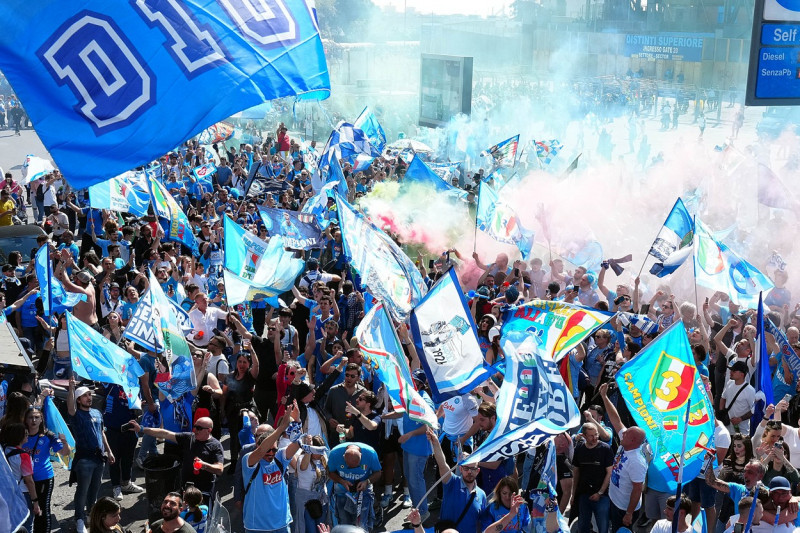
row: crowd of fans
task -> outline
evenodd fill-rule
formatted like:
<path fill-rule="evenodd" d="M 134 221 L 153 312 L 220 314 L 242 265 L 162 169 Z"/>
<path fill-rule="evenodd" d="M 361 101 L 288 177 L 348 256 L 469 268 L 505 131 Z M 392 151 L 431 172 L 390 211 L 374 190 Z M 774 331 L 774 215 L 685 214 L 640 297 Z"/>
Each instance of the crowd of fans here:
<path fill-rule="evenodd" d="M 264 239 L 270 236 L 256 209 L 260 205 L 299 211 L 312 196 L 311 171 L 282 123 L 273 139 L 234 149 L 215 144 L 212 155 L 219 162 L 211 190 L 194 180 L 189 170 L 206 162 L 210 152 L 191 143 L 159 160 L 165 185 L 185 211 L 200 244 L 197 257 L 179 243 L 167 242 L 157 219 L 89 208 L 86 191 L 73 191 L 57 170 L 23 186 L 11 172 L 0 185 L 0 227 L 17 223 L 28 205 L 45 233 L 36 244 L 50 247 L 54 275 L 69 291 L 86 296 L 72 311 L 74 316 L 135 357 L 143 370 L 141 411 L 131 409 L 121 385 L 75 381 L 64 315 L 45 316 L 28 249 L 12 252 L 2 270 L 0 306 L 35 363 L 35 373 L 8 375 L 1 391 L 0 443 L 30 506 L 27 532 L 49 533 L 53 515 L 66 515 L 51 505 L 55 477 L 50 452 L 73 457 L 70 480 L 75 482 L 74 523 L 77 533 L 121 531 L 120 523 L 144 519 L 122 513 L 119 502 L 144 492 L 132 476 L 159 455 L 178 458 L 182 491 L 167 493 L 148 529 L 154 533 L 204 531 L 220 478 L 233 476 L 233 505 L 241 510 L 245 531 L 326 532 L 334 525 L 353 525 L 368 531 L 380 529 L 384 508 L 409 508 L 408 526 L 421 533 L 423 523 L 442 531 L 558 531 L 557 509 L 582 533 L 620 530 L 667 531 L 676 510 L 682 532 L 703 508 L 711 531 L 737 531 L 755 505 L 752 530 L 791 531 L 799 524 L 796 492 L 800 476 L 800 405 L 791 368 L 773 339 L 767 344 L 776 400 L 752 429 L 755 315 L 719 292 L 699 306 L 677 300 L 665 284 L 646 300 L 637 280 L 610 287 L 607 263 L 596 273 L 583 268 L 567 271 L 562 261 L 540 258 L 512 261 L 503 253 L 490 262 L 476 253 L 469 259 L 455 249 L 416 263 L 429 286 L 450 269 L 473 263 L 483 272 L 469 301 L 487 363 L 492 364 L 505 357 L 499 343 L 503 307 L 534 299 L 558 300 L 618 312 L 614 319 L 570 353 L 571 389 L 582 412 L 582 426 L 556 436 L 558 495 L 542 512 L 533 512 L 546 445 L 502 462 L 452 465 L 482 444 L 497 422 L 495 399 L 503 378 L 499 373 L 473 391 L 434 406 L 442 426 L 438 432 L 393 409 L 386 392 L 353 336 L 367 305 L 345 257 L 334 202 L 328 202 L 321 248 L 305 253 L 306 267 L 278 309 L 258 300 L 228 307 L 222 274 L 225 215 Z M 616 371 L 676 320 L 683 321 L 699 369 L 717 413 L 713 466 L 688 484 L 681 500 L 649 486 L 649 445 L 613 385 Z M 165 359 L 123 336 L 148 284 L 148 270 L 154 272 L 165 293 L 188 312 L 194 330 L 189 338 L 197 388 L 178 399 L 168 399 L 156 384 L 167 368 Z M 793 313 L 785 270 L 770 272 L 776 286 L 766 298 L 771 318 L 798 351 L 800 319 Z M 378 158 L 362 175 L 343 164 L 352 202 L 369 192 L 376 182 L 402 179 L 406 164 L 399 158 Z M 67 390 L 64 410 L 75 444 L 74 450 L 45 426 L 41 403 L 52 390 L 41 386 L 40 377 Z M 406 324 L 395 327 L 410 364 L 415 385 L 429 403 L 428 384 Z M 258 182 L 257 195 L 245 190 Z M 635 314 L 647 320 L 625 320 Z"/>

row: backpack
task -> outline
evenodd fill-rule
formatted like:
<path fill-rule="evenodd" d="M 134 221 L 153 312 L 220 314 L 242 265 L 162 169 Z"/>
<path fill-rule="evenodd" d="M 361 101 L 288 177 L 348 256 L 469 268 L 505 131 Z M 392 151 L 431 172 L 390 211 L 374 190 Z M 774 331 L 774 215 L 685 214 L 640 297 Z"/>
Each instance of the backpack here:
<path fill-rule="evenodd" d="M 44 184 L 41 184 L 37 189 L 35 193 L 35 198 L 37 202 L 43 202 L 44 200 L 45 193 L 44 188 L 45 188 Z"/>

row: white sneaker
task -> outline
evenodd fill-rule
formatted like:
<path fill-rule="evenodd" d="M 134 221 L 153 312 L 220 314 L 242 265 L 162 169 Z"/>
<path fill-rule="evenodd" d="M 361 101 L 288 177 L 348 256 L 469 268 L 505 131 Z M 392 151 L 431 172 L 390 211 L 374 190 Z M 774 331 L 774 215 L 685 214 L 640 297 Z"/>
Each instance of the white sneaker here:
<path fill-rule="evenodd" d="M 405 508 L 411 508 L 412 504 L 411 499 L 409 494 L 404 494 L 402 498 L 402 507 Z"/>
<path fill-rule="evenodd" d="M 78 519 L 76 522 L 76 532 L 79 533 L 87 533 L 87 530 L 84 523 L 84 520 Z"/>
<path fill-rule="evenodd" d="M 121 489 L 125 494 L 136 494 L 145 492 L 145 489 L 137 485 L 132 482 L 128 482 L 128 484 L 122 486 Z"/>
<path fill-rule="evenodd" d="M 113 496 L 114 499 L 118 501 L 122 501 L 123 499 L 121 486 L 114 486 L 112 490 Z"/>

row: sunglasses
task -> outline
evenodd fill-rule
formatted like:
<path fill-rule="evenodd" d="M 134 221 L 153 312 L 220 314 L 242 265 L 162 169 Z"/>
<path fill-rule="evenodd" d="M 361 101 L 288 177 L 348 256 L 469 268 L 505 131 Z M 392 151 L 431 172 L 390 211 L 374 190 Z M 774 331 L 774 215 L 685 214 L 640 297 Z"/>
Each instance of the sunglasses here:
<path fill-rule="evenodd" d="M 212 428 L 200 426 L 198 425 L 194 425 L 194 429 L 199 431 L 204 430 L 209 430 Z"/>

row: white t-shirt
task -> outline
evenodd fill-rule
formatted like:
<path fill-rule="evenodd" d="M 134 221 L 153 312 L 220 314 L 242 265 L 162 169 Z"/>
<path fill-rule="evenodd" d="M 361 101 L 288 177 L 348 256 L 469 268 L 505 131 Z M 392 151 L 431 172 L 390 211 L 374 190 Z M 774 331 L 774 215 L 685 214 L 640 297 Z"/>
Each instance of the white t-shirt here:
<path fill-rule="evenodd" d="M 773 526 L 763 520 L 758 524 L 753 524 L 751 527 L 751 533 L 774 533 L 792 533 L 795 529 L 792 524 L 784 524 L 776 526 L 773 531 Z M 733 533 L 735 525 L 739 519 L 740 514 L 735 514 L 730 517 L 729 521 L 730 527 L 726 528 L 724 533 Z"/>
<path fill-rule="evenodd" d="M 208 373 L 215 375 L 215 377 L 226 376 L 230 373 L 230 369 L 227 361 L 224 355 L 212 355 L 209 360 L 207 364 L 207 369 Z"/>
<path fill-rule="evenodd" d="M 722 394 L 722 399 L 726 400 L 726 408 L 729 407 L 728 414 L 730 418 L 739 417 L 751 411 L 755 400 L 755 391 L 751 385 L 746 382 L 741 385 L 737 385 L 733 380 L 728 380 Z M 749 418 L 741 421 L 738 425 L 738 432 L 745 434 L 749 434 L 750 422 Z M 735 397 L 743 385 L 745 389 Z M 736 432 L 731 425 L 728 430 L 735 433 Z M 736 397 L 736 401 L 731 405 L 731 401 Z"/>
<path fill-rule="evenodd" d="M 755 370 L 755 357 L 740 358 L 736 356 L 736 352 L 729 348 L 726 353 L 727 368 L 726 371 L 726 382 L 731 379 L 730 376 L 730 367 L 736 362 L 745 362 L 748 367 L 748 371 L 744 381 L 749 382 Z"/>
<path fill-rule="evenodd" d="M 626 510 L 628 507 L 634 483 L 643 483 L 645 479 L 648 467 L 647 462 L 641 447 L 636 449 L 627 451 L 620 447 L 614 460 L 609 487 L 609 496 L 613 504 L 619 509 Z M 639 509 L 641 502 L 641 497 L 635 508 Z M 624 435 L 624 431 L 620 434 L 620 438 Z"/>
<path fill-rule="evenodd" d="M 442 431 L 447 434 L 453 436 L 460 436 L 466 434 L 473 424 L 473 417 L 478 416 L 478 402 L 471 394 L 464 394 L 447 400 L 442 403 L 444 417 L 442 427 Z"/>

